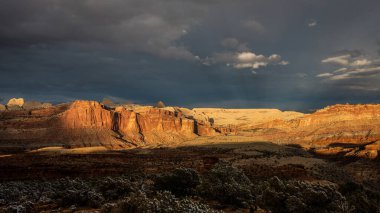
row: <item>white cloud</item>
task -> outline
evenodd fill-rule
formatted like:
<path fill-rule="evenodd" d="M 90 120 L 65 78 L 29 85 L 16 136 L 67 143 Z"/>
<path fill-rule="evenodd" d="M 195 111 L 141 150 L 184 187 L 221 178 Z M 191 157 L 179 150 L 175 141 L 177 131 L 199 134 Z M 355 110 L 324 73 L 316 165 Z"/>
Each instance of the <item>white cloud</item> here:
<path fill-rule="evenodd" d="M 257 69 L 268 66 L 270 64 L 288 65 L 287 64 L 289 63 L 287 61 L 283 61 L 280 55 L 276 54 L 270 55 L 272 56 L 267 57 L 263 55 L 259 55 L 249 51 L 250 52 L 244 52 L 236 53 L 234 57 L 236 57 L 231 59 L 234 60 L 233 67 L 237 69 L 242 69 L 246 68 Z"/>
<path fill-rule="evenodd" d="M 289 63 L 289 61 L 283 61 L 285 60 L 281 61 L 278 63 L 281 65 L 288 65 Z"/>
<path fill-rule="evenodd" d="M 342 73 L 343 72 L 334 72 L 340 74 L 324 73 L 317 75 L 317 77 L 324 77 L 328 79 L 329 80 L 335 81 L 340 80 L 351 79 L 366 78 L 378 75 L 380 74 L 380 66 L 376 66 L 378 67 L 357 68 L 347 69 Z"/>
<path fill-rule="evenodd" d="M 348 68 L 342 67 L 344 68 L 340 68 L 334 71 L 333 73 L 335 73 L 344 72 L 348 70 Z"/>
<path fill-rule="evenodd" d="M 323 63 L 336 65 L 341 67 L 330 73 L 323 73 L 315 76 L 319 78 L 324 78 L 325 80 L 332 81 L 338 81 L 350 79 L 366 79 L 370 78 L 374 76 L 380 76 L 380 65 L 377 59 L 372 60 L 364 57 L 360 51 L 355 50 L 351 51 L 345 50 L 346 51 L 341 51 L 341 55 L 330 57 L 322 60 L 321 62 Z M 356 82 L 351 82 L 354 84 Z"/>
<path fill-rule="evenodd" d="M 316 20 L 312 20 L 308 23 L 308 27 L 313 27 L 317 26 L 317 21 Z"/>
<path fill-rule="evenodd" d="M 238 61 L 243 63 L 246 62 L 250 62 L 261 61 L 266 59 L 266 57 L 262 55 L 256 55 L 255 53 L 251 52 L 241 52 L 243 53 L 238 53 L 237 56 Z"/>
<path fill-rule="evenodd" d="M 212 57 L 207 57 L 203 61 L 203 65 L 220 64 L 226 64 L 226 66 L 235 68 L 236 69 L 257 69 L 271 65 L 288 65 L 290 62 L 283 60 L 281 56 L 277 54 L 273 54 L 269 56 L 266 56 L 261 54 L 257 54 L 248 48 L 247 43 L 240 43 L 237 39 L 233 38 L 228 38 L 221 41 L 222 46 L 233 50 L 226 51 L 224 52 L 214 53 Z"/>
<path fill-rule="evenodd" d="M 321 78 L 330 77 L 334 75 L 330 73 L 329 73 L 322 73 L 316 76 L 317 77 Z"/>
<path fill-rule="evenodd" d="M 236 69 L 247 69 L 245 68 L 257 69 L 271 65 L 286 65 L 290 62 L 283 60 L 281 56 L 277 54 L 273 54 L 269 57 L 259 54 L 257 54 L 251 51 L 247 51 L 243 52 L 229 52 L 217 53 L 212 56 L 205 59 L 203 63 L 204 65 L 218 64 L 222 63 L 232 67 Z"/>
<path fill-rule="evenodd" d="M 346 73 L 345 74 L 335 75 L 331 75 L 329 79 L 328 77 L 328 80 L 332 80 L 334 81 L 338 80 L 342 80 L 350 78 L 350 75 Z"/>
<path fill-rule="evenodd" d="M 354 61 L 349 65 L 354 66 L 363 66 L 370 65 L 372 62 L 370 60 L 364 59 L 359 59 Z"/>
<path fill-rule="evenodd" d="M 322 60 L 322 63 L 327 63 L 339 65 L 344 66 L 349 64 L 349 59 L 352 57 L 348 54 L 346 55 L 336 56 L 327 58 Z"/>
<path fill-rule="evenodd" d="M 345 54 L 344 55 L 340 55 L 327 58 L 322 60 L 321 62 L 324 63 L 337 65 L 342 66 L 354 67 L 367 66 L 373 63 L 372 62 L 372 61 L 368 59 L 360 57 L 361 58 L 357 58 L 361 55 Z"/>

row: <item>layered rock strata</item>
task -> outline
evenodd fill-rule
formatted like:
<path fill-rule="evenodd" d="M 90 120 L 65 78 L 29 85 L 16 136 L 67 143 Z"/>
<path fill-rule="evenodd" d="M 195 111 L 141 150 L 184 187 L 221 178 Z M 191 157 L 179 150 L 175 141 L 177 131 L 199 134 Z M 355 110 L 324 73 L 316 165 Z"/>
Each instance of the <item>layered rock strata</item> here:
<path fill-rule="evenodd" d="M 294 112 L 283 112 L 271 109 L 233 110 L 204 108 L 190 109 L 175 107 L 158 108 L 141 106 L 121 106 L 110 109 L 95 101 L 74 101 L 73 103 L 57 105 L 50 107 L 26 110 L 10 110 L 0 111 L 0 146 L 13 146 L 18 145 L 28 147 L 61 146 L 72 147 L 101 146 L 112 148 L 122 148 L 142 146 L 174 145 L 201 136 L 232 135 L 239 135 L 252 138 L 252 141 L 268 141 L 286 144 L 296 144 L 306 148 L 314 149 L 322 153 L 344 153 L 349 156 L 366 156 L 370 158 L 376 158 L 380 147 L 376 141 L 380 141 L 380 105 L 373 104 L 363 105 L 334 105 L 317 111 L 311 114 L 305 114 Z"/>
<path fill-rule="evenodd" d="M 99 103 L 95 101 L 76 101 L 70 104 L 65 104 L 44 109 L 15 111 L 5 111 L 0 114 L 0 145 L 13 145 L 17 144 L 32 147 L 61 145 L 69 147 L 102 146 L 113 148 L 121 148 L 145 145 L 174 144 L 200 136 L 205 136 L 219 134 L 222 132 L 206 123 L 199 124 L 196 120 L 184 116 L 180 113 L 154 108 L 147 108 L 138 112 L 120 107 L 113 109 L 107 109 Z"/>
<path fill-rule="evenodd" d="M 349 144 L 364 144 L 380 140 L 380 105 L 335 105 L 319 110 L 314 113 L 290 120 L 286 121 L 282 120 L 276 120 L 252 127 L 254 129 L 263 131 L 260 132 L 255 135 L 262 135 L 273 141 L 277 141 L 298 143 L 311 146 L 323 146 L 331 144 L 337 144 L 342 143 Z"/>

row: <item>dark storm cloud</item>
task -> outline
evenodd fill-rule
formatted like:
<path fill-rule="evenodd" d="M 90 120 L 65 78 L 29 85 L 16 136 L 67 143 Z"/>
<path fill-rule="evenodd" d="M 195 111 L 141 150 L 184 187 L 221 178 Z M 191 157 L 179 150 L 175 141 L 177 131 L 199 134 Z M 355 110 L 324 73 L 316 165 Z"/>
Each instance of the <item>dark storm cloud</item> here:
<path fill-rule="evenodd" d="M 284 109 L 303 109 L 316 108 L 329 104 L 345 102 L 378 102 L 380 96 L 376 92 L 378 88 L 379 74 L 376 69 L 379 58 L 373 44 L 380 33 L 379 2 L 367 0 L 359 2 L 353 0 L 321 1 L 292 0 L 288 1 L 269 0 L 265 1 L 194 0 L 186 1 L 164 0 L 30 0 L 26 1 L 2 0 L 0 5 L 0 96 L 5 100 L 14 96 L 53 102 L 66 101 L 78 98 L 100 100 L 104 97 L 141 103 L 153 103 L 160 99 L 170 105 L 244 107 L 278 107 Z M 325 77 L 314 77 L 325 73 Z M 341 80 L 331 80 L 340 76 Z M 320 62 L 329 58 L 325 64 Z"/>
<path fill-rule="evenodd" d="M 72 42 L 90 46 L 103 45 L 123 48 L 129 50 L 154 54 L 166 58 L 174 58 L 195 60 L 195 56 L 184 46 L 176 42 L 185 35 L 192 25 L 197 23 L 198 17 L 202 15 L 203 9 L 197 5 L 191 3 L 170 1 L 156 1 L 88 0 L 84 1 L 64 0 L 32 0 L 21 3 L 17 1 L 6 1 L 1 2 L 0 15 L 0 39 L 2 44 L 27 44 L 61 42 L 67 43 Z"/>

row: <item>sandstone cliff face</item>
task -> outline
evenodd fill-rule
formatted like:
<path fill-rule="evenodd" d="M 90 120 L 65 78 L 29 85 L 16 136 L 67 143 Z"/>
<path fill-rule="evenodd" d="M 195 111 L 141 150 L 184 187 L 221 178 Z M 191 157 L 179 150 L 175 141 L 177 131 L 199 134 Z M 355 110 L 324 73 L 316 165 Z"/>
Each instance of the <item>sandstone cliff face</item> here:
<path fill-rule="evenodd" d="M 254 127 L 260 129 L 272 130 L 272 134 L 266 136 L 269 138 L 277 141 L 288 142 L 301 143 L 304 145 L 322 146 L 334 143 L 345 143 L 362 144 L 375 141 L 380 139 L 380 105 L 334 105 L 308 115 L 288 121 L 278 120 L 273 121 L 260 125 Z"/>
<path fill-rule="evenodd" d="M 123 107 L 118 107 L 113 114 L 113 121 L 112 130 L 119 133 L 121 138 L 130 141 L 137 143 L 143 143 L 144 139 L 138 121 L 138 116 L 135 112 L 128 110 L 127 110 Z"/>
<path fill-rule="evenodd" d="M 281 111 L 277 109 L 232 109 L 210 108 L 195 108 L 191 110 L 184 108 L 177 108 L 181 111 L 186 115 L 194 117 L 197 120 L 201 122 L 211 122 L 215 125 L 220 127 L 229 128 L 233 126 L 241 130 L 249 129 L 256 125 L 262 124 L 267 122 L 272 121 L 277 119 L 286 121 L 300 117 L 304 116 L 303 113 L 288 111 Z"/>
<path fill-rule="evenodd" d="M 111 129 L 112 125 L 112 119 L 110 111 L 103 108 L 98 102 L 94 101 L 76 101 L 72 103 L 67 111 L 65 111 L 61 117 L 62 126 L 69 129 L 74 128 L 80 129 L 81 128 L 102 128 Z"/>
<path fill-rule="evenodd" d="M 195 137 L 196 135 L 194 131 L 194 121 L 186 118 L 176 113 L 168 111 L 162 109 L 150 108 L 146 110 L 141 110 L 137 113 L 131 110 L 128 110 L 123 107 L 118 107 L 114 110 L 108 110 L 103 108 L 102 105 L 94 101 L 76 101 L 70 105 L 70 108 L 60 117 L 63 128 L 67 130 L 76 131 L 79 129 L 83 129 L 112 130 L 114 133 L 114 138 L 124 142 L 124 143 L 136 146 L 149 144 L 167 144 L 176 143 Z"/>
<path fill-rule="evenodd" d="M 202 135 L 216 134 L 215 129 L 209 125 L 205 124 L 198 126 L 195 120 L 187 118 L 180 113 L 154 108 L 141 108 L 136 112 L 122 107 L 118 107 L 113 110 L 104 108 L 102 105 L 95 101 L 76 101 L 70 104 L 62 105 L 43 109 L 12 111 L 5 111 L 0 114 L 0 125 L 5 128 L 0 129 L 0 145 L 9 144 L 16 144 L 33 147 L 44 146 L 61 146 L 74 147 L 97 146 L 105 146 L 111 148 L 124 148 L 144 145 L 175 144 Z"/>
<path fill-rule="evenodd" d="M 194 138 L 195 136 L 194 120 L 187 119 L 180 114 L 173 112 L 155 108 L 138 115 L 138 123 L 140 127 L 141 131 L 144 136 L 144 140 L 149 143 L 158 143 L 161 141 L 175 142 L 177 140 L 182 141 L 188 139 Z"/>
<path fill-rule="evenodd" d="M 335 105 L 318 111 L 312 114 L 305 114 L 272 110 L 250 110 L 196 109 L 196 113 L 189 109 L 172 107 L 158 108 L 138 106 L 134 107 L 118 107 L 114 109 L 109 109 L 95 101 L 76 101 L 69 104 L 63 104 L 45 108 L 13 111 L 0 111 L 0 146 L 9 145 L 18 145 L 31 147 L 52 146 L 82 147 L 87 146 L 103 146 L 115 149 L 148 145 L 173 145 L 202 136 L 227 135 L 234 134 L 252 137 L 253 141 L 257 139 L 282 143 L 298 144 L 304 147 L 318 148 L 320 152 L 341 152 L 341 149 L 329 146 L 336 144 L 355 144 L 358 149 L 343 150 L 348 155 L 375 157 L 380 148 L 379 144 L 372 142 L 380 140 L 380 105 Z M 256 119 L 257 115 L 257 122 L 248 123 Z M 233 119 L 234 114 L 239 116 Z M 279 115 L 278 119 L 273 115 Z M 363 148 L 358 147 L 367 145 Z"/>

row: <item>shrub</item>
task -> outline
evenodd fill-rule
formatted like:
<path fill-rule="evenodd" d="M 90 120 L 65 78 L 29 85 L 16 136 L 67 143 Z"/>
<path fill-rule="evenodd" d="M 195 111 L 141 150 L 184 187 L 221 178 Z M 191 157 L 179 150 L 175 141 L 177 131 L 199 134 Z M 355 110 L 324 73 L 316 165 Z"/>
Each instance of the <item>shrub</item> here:
<path fill-rule="evenodd" d="M 276 177 L 274 177 L 264 182 L 259 186 L 262 190 L 260 195 L 257 200 L 258 205 L 262 208 L 274 212 L 351 212 L 355 209 L 347 202 L 345 197 L 340 194 L 336 185 L 332 184 L 324 184 L 299 181 L 288 181 L 286 182 L 281 180 Z"/>
<path fill-rule="evenodd" d="M 48 204 L 56 203 L 60 207 L 68 207 L 74 205 L 80 207 L 99 207 L 104 203 L 122 198 L 126 196 L 131 192 L 136 191 L 143 185 L 143 179 L 141 178 L 137 181 L 132 181 L 131 177 L 121 176 L 119 177 L 108 177 L 93 179 L 88 179 L 74 178 L 76 179 L 66 178 L 59 179 L 52 181 L 15 181 L 0 183 L 0 206 L 6 207 L 4 211 L 7 210 L 11 211 L 14 209 L 33 208 L 29 203 Z"/>
<path fill-rule="evenodd" d="M 161 101 L 159 101 L 156 103 L 156 107 L 159 108 L 164 108 L 165 106 L 165 104 Z"/>
<path fill-rule="evenodd" d="M 106 178 L 98 180 L 95 184 L 97 192 L 98 191 L 108 200 L 113 200 L 118 199 L 127 195 L 131 192 L 136 190 L 137 187 L 135 182 L 130 181 L 130 180 L 125 178 L 125 177 L 108 177 Z"/>
<path fill-rule="evenodd" d="M 363 186 L 357 183 L 353 182 L 350 182 L 340 185 L 340 190 L 345 197 L 346 197 L 348 201 L 354 205 L 355 205 L 356 209 L 361 211 L 362 212 L 380 212 L 380 194 L 369 190 L 364 188 Z"/>
<path fill-rule="evenodd" d="M 198 172 L 192 169 L 186 168 L 178 168 L 173 171 L 174 172 L 162 174 L 157 175 L 155 179 L 155 187 L 159 190 L 166 190 L 172 192 L 173 194 L 182 196 L 185 195 L 190 195 L 194 194 L 195 190 L 195 189 L 200 183 L 200 178 Z"/>
<path fill-rule="evenodd" d="M 150 198 L 143 192 L 139 191 L 135 193 L 131 193 L 131 195 L 115 204 L 105 204 L 102 209 L 102 213 L 107 213 L 142 212 L 157 212 L 166 213 L 189 212 L 197 212 L 201 213 L 216 212 L 208 207 L 208 206 L 192 200 L 188 198 L 178 199 L 174 195 L 167 191 L 162 192 L 158 192 L 157 194 Z"/>
<path fill-rule="evenodd" d="M 208 198 L 214 199 L 224 203 L 231 204 L 235 205 L 239 207 L 250 207 L 254 200 L 254 197 L 251 192 L 252 186 L 253 186 L 251 182 L 248 178 L 243 171 L 233 166 L 227 162 L 222 161 L 217 164 L 209 171 L 202 177 L 202 181 L 197 190 L 201 196 Z"/>

